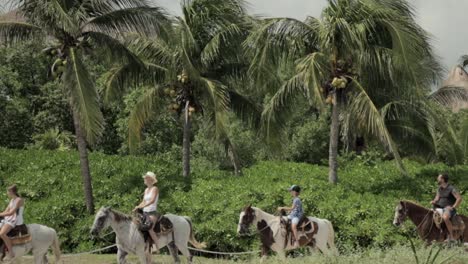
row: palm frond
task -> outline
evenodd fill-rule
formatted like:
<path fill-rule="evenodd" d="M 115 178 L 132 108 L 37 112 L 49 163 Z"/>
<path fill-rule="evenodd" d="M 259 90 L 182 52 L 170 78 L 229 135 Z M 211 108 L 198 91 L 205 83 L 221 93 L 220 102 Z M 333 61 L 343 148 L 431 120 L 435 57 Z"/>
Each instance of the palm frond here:
<path fill-rule="evenodd" d="M 208 79 L 210 78 L 202 77 L 200 75 L 199 81 L 200 79 L 200 83 L 205 89 L 205 90 L 209 95 L 209 97 L 214 108 L 215 112 L 223 112 L 227 110 L 229 106 L 229 95 L 228 88 L 222 83 L 216 80 Z"/>
<path fill-rule="evenodd" d="M 239 25 L 233 23 L 222 29 L 205 45 L 201 53 L 200 57 L 201 61 L 205 67 L 209 66 L 211 64 L 220 56 L 220 52 L 224 45 L 225 45 L 230 41 L 234 40 L 236 37 L 240 37 L 244 33 Z"/>
<path fill-rule="evenodd" d="M 350 105 L 350 109 L 357 120 L 360 120 L 360 126 L 368 130 L 372 134 L 378 137 L 384 145 L 385 144 L 388 148 L 388 149 L 393 155 L 401 171 L 405 174 L 407 173 L 397 148 L 386 126 L 385 121 L 381 113 L 375 105 L 362 86 L 355 78 L 352 82 L 357 89 L 358 93 L 353 100 Z"/>
<path fill-rule="evenodd" d="M 99 96 L 89 73 L 80 57 L 80 53 L 73 48 L 69 48 L 69 57 L 70 63 L 68 63 L 63 78 L 63 82 L 66 87 L 71 99 L 72 108 L 78 115 L 80 119 L 80 125 L 84 132 L 87 140 L 91 145 L 101 136 L 104 126 L 104 120 L 100 109 Z"/>
<path fill-rule="evenodd" d="M 34 25 L 22 22 L 6 22 L 0 21 L 0 42 L 5 43 L 11 45 L 23 41 L 36 39 L 41 36 L 42 32 L 41 28 Z"/>
<path fill-rule="evenodd" d="M 120 36 L 124 33 L 129 33 L 136 32 L 143 35 L 152 35 L 161 32 L 165 26 L 169 26 L 169 20 L 164 10 L 158 7 L 153 7 L 144 6 L 140 7 L 136 7 L 112 11 L 110 12 L 94 18 L 84 25 L 85 30 L 101 32 L 116 36 Z"/>
<path fill-rule="evenodd" d="M 157 87 L 147 90 L 140 98 L 132 110 L 129 117 L 128 129 L 129 135 L 129 143 L 130 151 L 135 151 L 141 141 L 141 131 L 145 124 L 155 113 L 159 109 L 160 105 L 156 104 L 159 93 Z"/>
<path fill-rule="evenodd" d="M 95 32 L 92 31 L 83 33 L 83 36 L 89 40 L 91 44 L 95 46 L 94 50 L 101 54 L 104 52 L 105 56 L 102 58 L 107 58 L 110 63 L 116 63 L 133 65 L 136 67 L 142 63 L 138 57 L 122 43 L 118 40 L 106 34 L 99 32 Z"/>
<path fill-rule="evenodd" d="M 451 106 L 459 104 L 461 102 L 468 102 L 468 88 L 464 87 L 442 87 L 430 95 L 429 98 L 442 105 L 446 107 L 451 107 Z"/>
<path fill-rule="evenodd" d="M 234 112 L 240 119 L 249 124 L 255 127 L 259 126 L 261 118 L 261 106 L 257 104 L 249 98 L 236 91 L 231 90 L 229 91 L 230 105 L 230 109 L 234 111 Z"/>

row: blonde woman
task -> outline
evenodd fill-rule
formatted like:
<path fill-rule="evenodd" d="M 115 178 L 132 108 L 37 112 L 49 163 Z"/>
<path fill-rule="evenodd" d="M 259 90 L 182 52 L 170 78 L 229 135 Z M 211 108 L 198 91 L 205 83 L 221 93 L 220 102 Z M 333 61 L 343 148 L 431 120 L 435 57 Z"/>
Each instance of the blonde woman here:
<path fill-rule="evenodd" d="M 23 223 L 24 200 L 19 196 L 17 186 L 13 185 L 7 188 L 7 194 L 10 199 L 10 201 L 6 209 L 1 213 L 0 212 L 0 217 L 4 218 L 0 223 L 0 237 L 4 242 L 7 248 L 9 254 L 7 258 L 12 259 L 15 257 L 12 248 L 12 243 L 10 239 L 7 235 L 10 231 L 18 225 L 22 225 Z"/>
<path fill-rule="evenodd" d="M 157 248 L 158 248 L 157 243 L 157 238 L 156 234 L 153 229 L 155 222 L 156 224 L 157 218 L 157 208 L 159 196 L 159 189 L 156 185 L 157 181 L 156 175 L 150 171 L 143 175 L 144 180 L 144 184 L 148 187 L 145 189 L 144 196 L 142 202 L 138 206 L 134 208 L 134 212 L 135 211 L 141 208 L 143 212 L 149 216 L 153 224 L 153 227 L 149 231 L 149 233 Z"/>

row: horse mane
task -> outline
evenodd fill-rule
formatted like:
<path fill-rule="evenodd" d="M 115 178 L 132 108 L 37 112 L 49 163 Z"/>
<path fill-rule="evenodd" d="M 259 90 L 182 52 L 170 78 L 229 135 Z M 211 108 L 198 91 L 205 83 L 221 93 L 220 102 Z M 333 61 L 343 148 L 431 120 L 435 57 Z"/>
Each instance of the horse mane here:
<path fill-rule="evenodd" d="M 127 221 L 127 222 L 132 220 L 132 217 L 126 214 L 116 210 L 112 209 L 109 210 L 113 213 L 115 221 L 118 222 Z"/>
<path fill-rule="evenodd" d="M 427 208 L 414 201 L 410 200 L 400 200 L 403 202 L 407 204 L 410 204 L 414 206 L 415 208 L 424 210 L 425 211 L 429 211 L 431 210 Z"/>
<path fill-rule="evenodd" d="M 268 213 L 257 207 L 252 207 L 254 206 L 251 207 L 254 211 L 258 211 L 259 212 L 268 218 L 274 218 L 277 217 L 273 214 Z"/>

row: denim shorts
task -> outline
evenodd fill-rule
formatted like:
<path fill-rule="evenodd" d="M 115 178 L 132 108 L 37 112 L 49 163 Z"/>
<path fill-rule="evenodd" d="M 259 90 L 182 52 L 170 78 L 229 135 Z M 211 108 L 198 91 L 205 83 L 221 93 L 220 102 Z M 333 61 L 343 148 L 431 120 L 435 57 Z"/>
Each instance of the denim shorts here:
<path fill-rule="evenodd" d="M 456 209 L 454 208 L 453 208 L 450 214 L 450 218 L 454 217 L 457 213 Z M 447 209 L 443 209 L 443 213 L 446 214 L 444 213 L 448 210 Z"/>
<path fill-rule="evenodd" d="M 294 216 L 289 215 L 288 218 L 289 219 L 290 219 L 292 224 L 297 225 L 299 222 L 299 218 Z"/>

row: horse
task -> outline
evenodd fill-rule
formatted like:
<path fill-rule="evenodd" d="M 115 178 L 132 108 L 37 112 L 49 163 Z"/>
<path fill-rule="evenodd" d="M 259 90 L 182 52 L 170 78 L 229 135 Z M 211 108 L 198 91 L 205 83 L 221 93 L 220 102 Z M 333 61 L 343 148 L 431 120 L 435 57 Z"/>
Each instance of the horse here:
<path fill-rule="evenodd" d="M 107 207 L 102 207 L 96 214 L 93 225 L 90 232 L 94 236 L 98 235 L 102 230 L 110 226 L 116 234 L 117 256 L 117 264 L 127 264 L 126 258 L 129 253 L 136 254 L 142 264 L 151 264 L 151 254 L 145 248 L 145 241 L 144 236 L 132 219 L 132 217 Z M 178 254 L 178 250 L 187 258 L 189 263 L 192 263 L 192 256 L 187 246 L 189 241 L 195 248 L 201 249 L 205 247 L 205 244 L 199 242 L 195 239 L 192 225 L 190 218 L 169 214 L 165 215 L 173 224 L 173 231 L 167 234 L 163 234 L 159 235 L 157 243 L 158 249 L 168 246 L 169 251 L 173 258 L 175 263 L 181 263 Z"/>
<path fill-rule="evenodd" d="M 241 236 L 249 233 L 249 227 L 252 225 L 256 226 L 259 234 L 262 245 L 261 255 L 262 261 L 267 257 L 268 252 L 270 249 L 277 253 L 282 258 L 286 258 L 285 251 L 294 249 L 293 243 L 286 237 L 287 235 L 284 229 L 281 225 L 281 218 L 267 213 L 258 208 L 249 205 L 240 212 L 239 221 L 237 232 Z M 299 246 L 306 247 L 311 247 L 314 251 L 317 247 L 322 253 L 331 253 L 336 254 L 337 250 L 334 243 L 334 230 L 330 221 L 313 217 L 307 217 L 314 228 L 313 231 L 313 238 L 307 241 L 307 244 Z"/>
<path fill-rule="evenodd" d="M 423 207 L 413 202 L 404 200 L 399 202 L 395 209 L 395 214 L 393 224 L 398 227 L 402 225 L 408 217 L 416 226 L 419 237 L 429 245 L 434 241 L 439 242 L 444 242 L 448 235 L 448 231 L 444 222 L 441 225 L 441 229 L 437 228 L 433 220 L 434 215 L 434 211 Z M 465 228 L 464 232 L 460 239 L 462 243 L 463 242 L 468 242 L 468 228 Z M 460 215 L 465 223 L 468 223 L 468 217 Z"/>
<path fill-rule="evenodd" d="M 21 245 L 15 245 L 12 249 L 15 256 L 16 257 L 7 263 L 14 263 L 20 258 L 28 253 L 32 252 L 34 259 L 34 264 L 47 264 L 48 262 L 47 256 L 48 250 L 51 246 L 55 257 L 56 263 L 60 263 L 61 254 L 58 237 L 56 231 L 49 227 L 43 225 L 35 224 L 28 224 L 27 226 L 29 234 L 31 235 L 31 241 Z M 4 243 L 0 243 L 0 264 L 5 256 L 4 251 L 5 247 Z"/>

